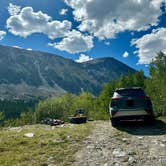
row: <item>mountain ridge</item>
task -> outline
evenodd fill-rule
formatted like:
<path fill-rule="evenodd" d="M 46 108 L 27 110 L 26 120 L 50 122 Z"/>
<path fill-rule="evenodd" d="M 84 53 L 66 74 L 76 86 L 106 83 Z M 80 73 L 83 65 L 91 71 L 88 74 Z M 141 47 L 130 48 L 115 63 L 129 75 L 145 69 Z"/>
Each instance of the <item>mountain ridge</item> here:
<path fill-rule="evenodd" d="M 39 51 L 31 51 L 24 49 L 15 48 L 13 47 L 0 45 L 0 98 L 21 98 L 46 97 L 57 96 L 66 92 L 78 94 L 82 91 L 88 91 L 96 95 L 98 94 L 101 89 L 103 84 L 111 80 L 118 79 L 122 74 L 123 76 L 129 72 L 134 74 L 135 70 L 112 57 L 99 58 L 86 62 L 82 63 L 78 63 L 70 59 L 65 58 L 58 55 L 53 54 Z"/>

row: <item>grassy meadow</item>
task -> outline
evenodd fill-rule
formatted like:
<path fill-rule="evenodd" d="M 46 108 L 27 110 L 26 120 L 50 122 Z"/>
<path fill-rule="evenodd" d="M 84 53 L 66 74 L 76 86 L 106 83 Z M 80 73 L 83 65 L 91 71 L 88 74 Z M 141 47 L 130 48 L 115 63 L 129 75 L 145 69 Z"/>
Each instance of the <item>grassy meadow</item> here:
<path fill-rule="evenodd" d="M 74 159 L 74 155 L 76 151 L 80 148 L 80 145 L 83 139 L 90 134 L 90 132 L 93 127 L 95 122 L 89 122 L 85 124 L 75 125 L 71 124 L 63 125 L 57 127 L 45 125 L 29 125 L 21 127 L 3 128 L 0 129 L 0 165 L 7 166 L 11 165 L 18 166 L 24 166 L 30 165 L 34 166 L 43 165 L 50 165 L 52 164 L 60 166 L 63 165 L 70 165 Z M 34 133 L 33 137 L 26 137 L 25 134 L 28 133 Z"/>

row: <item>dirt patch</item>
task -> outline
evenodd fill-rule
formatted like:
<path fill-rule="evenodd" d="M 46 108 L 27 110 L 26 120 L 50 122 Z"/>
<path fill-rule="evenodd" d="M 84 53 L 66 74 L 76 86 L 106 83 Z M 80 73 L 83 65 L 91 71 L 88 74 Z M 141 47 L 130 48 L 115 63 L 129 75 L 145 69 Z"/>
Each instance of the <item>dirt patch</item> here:
<path fill-rule="evenodd" d="M 126 166 L 130 165 L 135 166 L 142 166 L 140 165 L 147 166 L 166 166 L 166 124 L 161 121 L 157 121 L 154 125 L 138 124 L 124 124 L 117 128 L 112 128 L 110 121 L 99 121 L 96 126 L 91 135 L 86 138 L 83 143 L 82 148 L 77 152 L 75 158 L 75 162 L 71 165 L 76 166 L 97 166 L 95 165 L 110 166 L 112 165 L 117 166 Z"/>

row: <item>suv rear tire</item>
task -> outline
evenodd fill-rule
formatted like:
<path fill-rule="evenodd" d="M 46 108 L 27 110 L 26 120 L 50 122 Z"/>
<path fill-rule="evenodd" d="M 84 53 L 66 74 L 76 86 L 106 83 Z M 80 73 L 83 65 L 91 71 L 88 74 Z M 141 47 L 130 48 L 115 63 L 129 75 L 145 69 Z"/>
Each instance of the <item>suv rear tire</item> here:
<path fill-rule="evenodd" d="M 145 123 L 150 124 L 154 124 L 155 120 L 155 119 L 152 115 L 152 117 L 145 118 Z"/>
<path fill-rule="evenodd" d="M 113 127 L 116 127 L 118 125 L 119 121 L 116 119 L 111 119 L 111 123 Z"/>

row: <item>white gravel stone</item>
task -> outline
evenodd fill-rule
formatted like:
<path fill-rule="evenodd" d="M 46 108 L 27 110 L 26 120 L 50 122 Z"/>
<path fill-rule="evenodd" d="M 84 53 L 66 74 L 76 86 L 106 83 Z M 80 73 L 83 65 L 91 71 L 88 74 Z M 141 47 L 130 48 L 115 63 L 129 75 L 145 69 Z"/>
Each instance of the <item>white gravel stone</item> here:
<path fill-rule="evenodd" d="M 119 147 L 118 149 L 114 149 L 113 153 L 112 154 L 116 157 L 125 157 L 126 156 L 126 152 L 122 151 Z"/>
<path fill-rule="evenodd" d="M 130 156 L 128 160 L 129 165 L 130 164 L 134 164 L 132 163 L 136 162 L 135 158 L 132 156 Z"/>
<path fill-rule="evenodd" d="M 34 136 L 34 133 L 27 133 L 25 134 L 23 135 L 30 138 Z"/>

